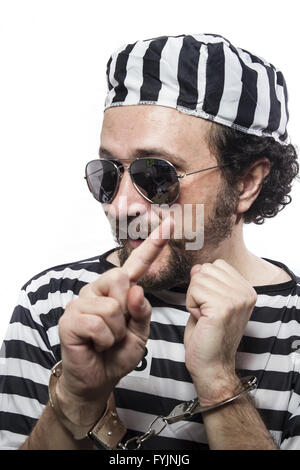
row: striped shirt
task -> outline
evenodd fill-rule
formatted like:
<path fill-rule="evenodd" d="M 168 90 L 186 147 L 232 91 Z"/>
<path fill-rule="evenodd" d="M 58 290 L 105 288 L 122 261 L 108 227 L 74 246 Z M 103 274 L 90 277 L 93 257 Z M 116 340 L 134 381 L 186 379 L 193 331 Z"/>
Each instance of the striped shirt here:
<path fill-rule="evenodd" d="M 114 249 L 98 257 L 59 266 L 47 270 L 34 277 L 21 289 L 19 302 L 13 313 L 1 351 L 0 362 L 0 449 L 17 449 L 24 442 L 43 411 L 48 401 L 48 384 L 51 367 L 61 359 L 58 331 L 58 322 L 67 303 L 78 296 L 80 290 L 85 284 L 93 281 L 104 272 L 114 267 L 106 258 Z M 276 285 L 260 286 L 255 288 L 258 295 L 257 302 L 247 326 L 236 356 L 237 371 L 240 376 L 255 375 L 258 380 L 258 388 L 251 392 L 253 401 L 276 444 L 282 449 L 300 449 L 300 278 L 296 276 L 283 264 L 267 260 L 287 271 L 292 280 Z M 174 407 L 182 402 L 196 397 L 196 392 L 185 364 L 185 351 L 183 343 L 184 329 L 189 316 L 185 306 L 185 291 L 176 288 L 169 290 L 153 291 L 145 293 L 152 306 L 151 328 L 145 355 L 135 370 L 121 380 L 114 391 L 118 413 L 128 430 L 126 439 L 145 432 L 156 416 L 169 414 Z M 144 442 L 142 449 L 209 449 L 201 414 L 192 418 L 169 425 L 158 435 Z"/>

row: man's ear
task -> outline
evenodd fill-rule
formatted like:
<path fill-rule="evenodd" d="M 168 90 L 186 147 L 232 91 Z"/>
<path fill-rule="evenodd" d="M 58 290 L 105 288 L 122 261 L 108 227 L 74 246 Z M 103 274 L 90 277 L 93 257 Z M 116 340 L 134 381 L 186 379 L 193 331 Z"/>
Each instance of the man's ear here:
<path fill-rule="evenodd" d="M 246 212 L 250 207 L 258 196 L 262 186 L 264 178 L 269 174 L 271 166 L 270 160 L 266 158 L 262 158 L 257 160 L 252 164 L 243 178 L 238 185 L 239 195 L 239 200 L 237 208 L 237 214 L 242 214 Z"/>

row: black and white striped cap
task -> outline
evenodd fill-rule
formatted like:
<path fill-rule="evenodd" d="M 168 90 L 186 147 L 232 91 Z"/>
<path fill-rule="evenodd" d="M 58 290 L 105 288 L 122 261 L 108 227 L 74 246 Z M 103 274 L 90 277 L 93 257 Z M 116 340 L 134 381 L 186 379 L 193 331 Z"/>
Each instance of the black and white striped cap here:
<path fill-rule="evenodd" d="M 220 35 L 206 34 L 166 36 L 141 41 L 120 47 L 110 58 L 107 65 L 108 92 L 105 103 L 105 109 L 116 106 L 149 104 L 171 107 L 188 114 L 210 120 L 239 130 L 243 132 L 260 136 L 268 136 L 283 144 L 290 143 L 286 128 L 288 120 L 287 91 L 284 75 L 271 64 L 243 49 L 234 47 L 231 43 Z"/>

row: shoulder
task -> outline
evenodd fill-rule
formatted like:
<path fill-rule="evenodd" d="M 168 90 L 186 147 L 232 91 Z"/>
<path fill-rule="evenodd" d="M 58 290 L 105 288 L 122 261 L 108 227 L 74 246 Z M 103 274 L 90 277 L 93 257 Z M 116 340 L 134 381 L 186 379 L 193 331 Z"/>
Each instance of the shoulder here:
<path fill-rule="evenodd" d="M 104 272 L 113 267 L 105 258 L 108 252 L 107 252 L 100 255 L 55 266 L 48 268 L 32 277 L 21 289 L 28 294 L 38 291 L 45 286 L 49 286 L 49 292 L 53 292 L 53 289 L 57 288 L 61 288 L 63 291 L 69 288 L 75 291 L 79 289 L 85 284 L 91 282 Z"/>
<path fill-rule="evenodd" d="M 285 328 L 289 328 L 292 334 L 296 324 L 300 325 L 300 276 L 296 274 L 282 262 L 266 259 L 271 263 L 281 268 L 289 276 L 286 280 L 277 284 L 273 284 L 255 287 L 256 291 L 258 295 L 256 305 L 252 317 L 253 320 L 265 322 L 269 324 L 274 322 L 274 327 L 277 322 L 284 324 Z"/>
<path fill-rule="evenodd" d="M 56 330 L 59 319 L 63 313 L 67 304 L 77 296 L 81 288 L 86 284 L 91 282 L 104 272 L 113 267 L 105 258 L 108 253 L 89 258 L 59 265 L 46 269 L 33 277 L 22 287 L 17 304 L 13 312 L 10 323 L 10 327 L 14 329 L 21 328 L 23 337 L 25 338 L 24 327 L 27 335 L 37 333 L 42 337 L 44 342 L 49 346 L 57 343 L 58 339 Z M 30 342 L 35 344 L 31 338 Z M 50 337 L 50 344 L 47 338 Z"/>
<path fill-rule="evenodd" d="M 36 323 L 48 328 L 56 324 L 59 318 L 62 314 L 68 302 L 78 296 L 81 288 L 88 283 L 92 282 L 98 278 L 102 273 L 113 267 L 106 259 L 107 252 L 100 255 L 85 259 L 54 266 L 43 271 L 33 277 L 22 287 L 19 300 L 19 304 L 14 313 L 14 319 L 19 318 L 21 314 L 23 319 L 25 314 L 33 319 Z"/>

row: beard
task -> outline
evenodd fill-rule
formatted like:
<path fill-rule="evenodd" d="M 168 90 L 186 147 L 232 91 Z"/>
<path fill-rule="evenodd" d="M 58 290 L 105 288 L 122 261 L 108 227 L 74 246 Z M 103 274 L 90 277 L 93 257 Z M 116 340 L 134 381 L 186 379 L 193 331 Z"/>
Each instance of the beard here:
<path fill-rule="evenodd" d="M 204 242 L 203 247 L 199 250 L 186 250 L 185 245 L 191 241 L 184 238 L 178 240 L 171 237 L 167 245 L 169 249 L 168 258 L 163 266 L 154 275 L 146 274 L 136 283 L 146 290 L 161 290 L 170 289 L 177 286 L 187 289 L 190 282 L 190 271 L 195 264 L 211 263 L 215 260 L 214 253 L 220 244 L 227 238 L 231 236 L 233 228 L 235 224 L 235 217 L 238 198 L 238 193 L 234 188 L 230 187 L 225 182 L 217 194 L 214 206 L 204 225 Z M 113 235 L 120 246 L 117 253 L 121 267 L 131 254 L 133 249 L 127 239 L 120 240 L 116 234 L 119 234 L 119 221 L 117 221 L 116 228 L 116 233 Z M 128 224 L 130 222 L 128 216 Z"/>

